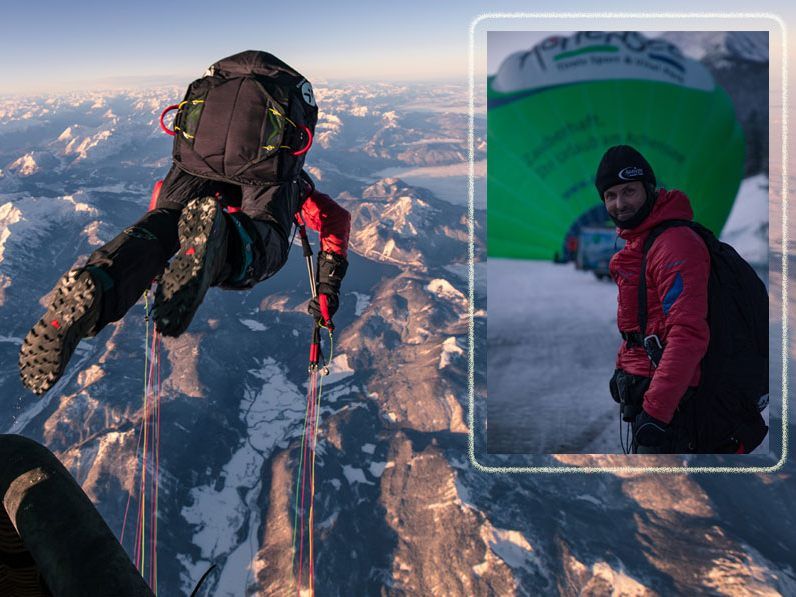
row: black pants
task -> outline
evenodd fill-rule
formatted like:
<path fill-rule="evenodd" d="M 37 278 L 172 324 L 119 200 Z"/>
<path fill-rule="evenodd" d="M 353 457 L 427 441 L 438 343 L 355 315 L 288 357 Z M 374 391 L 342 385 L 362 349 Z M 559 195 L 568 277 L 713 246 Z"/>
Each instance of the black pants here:
<path fill-rule="evenodd" d="M 95 332 L 111 322 L 121 319 L 158 275 L 163 272 L 170 258 L 179 249 L 178 230 L 177 226 L 182 209 L 193 199 L 206 196 L 216 196 L 230 206 L 240 208 L 241 212 L 235 215 L 253 242 L 253 261 L 246 275 L 233 285 L 222 285 L 231 289 L 247 289 L 277 272 L 286 263 L 288 252 L 288 235 L 294 215 L 300 206 L 301 189 L 298 183 L 287 183 L 279 188 L 243 187 L 229 183 L 199 178 L 172 166 L 163 183 L 155 208 L 108 243 L 91 254 L 86 266 L 99 266 L 108 276 L 102 281 L 103 291 L 102 310 Z M 228 260 L 232 271 L 238 271 L 242 264 L 242 242 L 235 225 L 229 224 Z M 285 200 L 278 193 L 296 199 L 292 201 Z"/>

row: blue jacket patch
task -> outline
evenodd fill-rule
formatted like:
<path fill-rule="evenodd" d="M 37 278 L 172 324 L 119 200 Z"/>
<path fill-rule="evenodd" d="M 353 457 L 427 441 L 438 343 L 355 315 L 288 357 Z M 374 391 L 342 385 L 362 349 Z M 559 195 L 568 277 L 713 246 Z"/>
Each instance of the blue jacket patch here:
<path fill-rule="evenodd" d="M 682 293 L 684 286 L 683 280 L 680 272 L 677 272 L 675 279 L 671 287 L 666 294 L 663 301 L 662 308 L 665 316 L 667 315 L 675 301 Z"/>

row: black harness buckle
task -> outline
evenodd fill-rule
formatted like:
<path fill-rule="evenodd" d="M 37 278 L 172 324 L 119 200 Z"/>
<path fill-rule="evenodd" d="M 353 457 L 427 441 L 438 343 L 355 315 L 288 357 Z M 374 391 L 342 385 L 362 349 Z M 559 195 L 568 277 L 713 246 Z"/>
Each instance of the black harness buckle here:
<path fill-rule="evenodd" d="M 643 341 L 643 346 L 654 368 L 657 368 L 663 353 L 663 347 L 657 335 L 653 334 L 645 337 Z"/>

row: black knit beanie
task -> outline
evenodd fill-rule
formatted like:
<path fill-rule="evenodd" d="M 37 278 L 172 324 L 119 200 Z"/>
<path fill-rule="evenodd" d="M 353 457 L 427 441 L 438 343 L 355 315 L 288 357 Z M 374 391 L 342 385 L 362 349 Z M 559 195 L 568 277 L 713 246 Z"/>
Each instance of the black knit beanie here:
<path fill-rule="evenodd" d="M 595 185 L 602 201 L 605 190 L 613 186 L 632 181 L 641 181 L 655 187 L 656 183 L 655 174 L 646 159 L 633 147 L 626 145 L 618 145 L 608 149 L 603 156 L 597 170 Z"/>

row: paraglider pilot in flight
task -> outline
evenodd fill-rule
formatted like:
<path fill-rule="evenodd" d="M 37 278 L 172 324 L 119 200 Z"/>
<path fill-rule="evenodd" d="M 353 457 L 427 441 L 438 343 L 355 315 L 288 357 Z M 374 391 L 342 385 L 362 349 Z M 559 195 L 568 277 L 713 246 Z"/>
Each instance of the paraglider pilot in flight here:
<path fill-rule="evenodd" d="M 85 266 L 70 270 L 58 281 L 45 314 L 37 321 L 22 343 L 18 365 L 23 383 L 37 395 L 46 392 L 60 378 L 80 338 L 95 336 L 108 323 L 119 320 L 158 276 L 153 313 L 157 329 L 164 335 L 177 336 L 187 329 L 209 287 L 218 286 L 228 289 L 247 289 L 276 273 L 287 261 L 290 231 L 297 220 L 320 232 L 317 272 L 318 297 L 311 300 L 308 309 L 322 324 L 328 324 L 338 307 L 341 282 L 346 272 L 350 214 L 328 196 L 317 191 L 303 167 L 318 115 L 310 83 L 291 67 L 266 52 L 246 51 L 219 61 L 189 87 L 184 101 L 178 105 L 174 125 L 174 162 L 159 189 L 157 185 L 148 214 L 91 255 Z"/>

